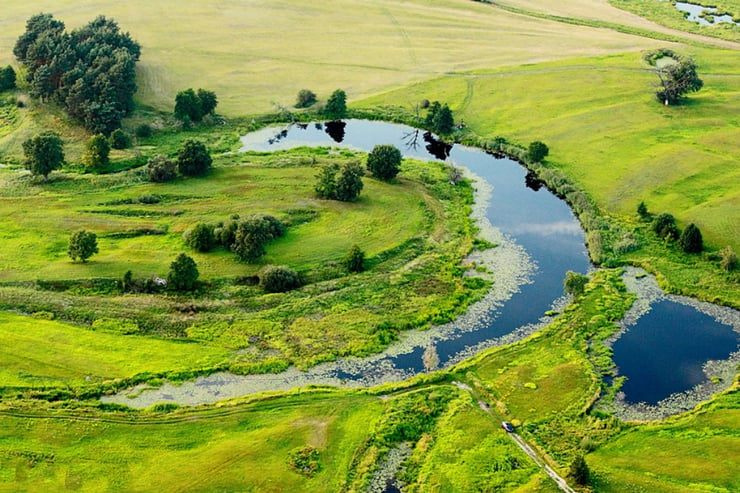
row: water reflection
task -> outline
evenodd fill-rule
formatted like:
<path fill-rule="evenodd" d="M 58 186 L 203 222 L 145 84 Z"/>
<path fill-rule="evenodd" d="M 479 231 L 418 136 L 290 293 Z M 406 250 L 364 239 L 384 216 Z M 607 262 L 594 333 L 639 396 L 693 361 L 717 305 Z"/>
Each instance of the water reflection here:
<path fill-rule="evenodd" d="M 335 142 L 340 143 L 344 142 L 346 122 L 342 121 L 329 121 L 324 124 L 325 131 Z"/>

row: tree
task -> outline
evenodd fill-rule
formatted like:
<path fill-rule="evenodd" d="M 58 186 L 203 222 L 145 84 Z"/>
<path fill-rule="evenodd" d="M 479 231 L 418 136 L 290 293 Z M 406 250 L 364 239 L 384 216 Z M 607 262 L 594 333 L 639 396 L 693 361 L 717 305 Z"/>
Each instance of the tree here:
<path fill-rule="evenodd" d="M 440 360 L 438 354 L 434 345 L 430 344 L 431 345 L 427 346 L 422 356 L 422 359 L 425 371 L 429 372 L 435 370 L 439 365 Z"/>
<path fill-rule="evenodd" d="M 42 175 L 46 181 L 50 172 L 61 167 L 64 162 L 63 141 L 58 133 L 51 131 L 46 131 L 25 141 L 22 145 L 25 157 L 25 166 L 34 175 Z"/>
<path fill-rule="evenodd" d="M 738 260 L 737 256 L 730 246 L 727 246 L 719 251 L 720 259 L 720 264 L 721 268 L 727 272 L 734 270 L 738 264 Z"/>
<path fill-rule="evenodd" d="M 176 163 L 172 160 L 163 155 L 158 155 L 149 159 L 147 167 L 147 175 L 150 181 L 160 183 L 173 180 L 177 176 L 176 167 Z"/>
<path fill-rule="evenodd" d="M 119 150 L 125 149 L 129 147 L 131 143 L 131 139 L 124 131 L 120 129 L 116 129 L 111 133 L 110 140 L 110 144 L 111 148 Z"/>
<path fill-rule="evenodd" d="M 337 89 L 332 94 L 328 100 L 325 109 L 325 113 L 331 118 L 340 119 L 345 117 L 347 109 L 346 106 L 346 93 L 341 89 Z"/>
<path fill-rule="evenodd" d="M 649 218 L 650 214 L 646 205 L 644 201 L 642 201 L 638 204 L 637 211 L 637 212 L 641 219 L 645 219 Z"/>
<path fill-rule="evenodd" d="M 671 214 L 665 213 L 660 213 L 654 220 L 652 226 L 653 231 L 661 238 L 670 241 L 675 241 L 679 236 L 678 228 L 676 225 L 675 219 Z"/>
<path fill-rule="evenodd" d="M 578 297 L 584 293 L 585 287 L 588 282 L 588 277 L 572 271 L 567 271 L 566 276 L 564 283 L 565 292 L 570 295 L 574 297 Z"/>
<path fill-rule="evenodd" d="M 434 132 L 440 135 L 447 135 L 451 133 L 454 127 L 454 120 L 452 112 L 446 103 L 435 113 L 433 120 L 433 125 L 432 127 Z"/>
<path fill-rule="evenodd" d="M 365 269 L 364 265 L 364 261 L 365 255 L 358 245 L 354 244 L 350 249 L 342 261 L 342 265 L 350 272 L 361 272 Z"/>
<path fill-rule="evenodd" d="M 16 74 L 12 66 L 9 65 L 4 68 L 0 70 L 0 92 L 11 89 L 14 89 L 16 86 Z"/>
<path fill-rule="evenodd" d="M 387 144 L 376 145 L 368 156 L 367 161 L 367 167 L 376 178 L 386 181 L 395 178 L 399 171 L 402 158 L 399 149 L 392 145 Z"/>
<path fill-rule="evenodd" d="M 336 196 L 336 175 L 339 170 L 339 166 L 335 163 L 333 163 L 328 165 L 322 166 L 316 176 L 316 182 L 314 189 L 318 196 L 323 199 L 334 199 Z"/>
<path fill-rule="evenodd" d="M 188 88 L 177 93 L 175 100 L 174 116 L 182 121 L 186 117 L 194 122 L 199 122 L 203 117 L 200 98 L 192 88 Z"/>
<path fill-rule="evenodd" d="M 95 233 L 89 232 L 83 229 L 73 232 L 69 240 L 68 249 L 68 254 L 73 261 L 80 260 L 84 263 L 89 257 L 98 252 L 97 238 Z"/>
<path fill-rule="evenodd" d="M 527 154 L 529 161 L 534 162 L 541 162 L 549 153 L 549 149 L 547 145 L 540 141 L 534 141 L 529 144 Z"/>
<path fill-rule="evenodd" d="M 573 461 L 570 465 L 569 470 L 568 476 L 578 485 L 583 486 L 587 486 L 589 483 L 590 472 L 587 463 L 582 455 L 578 455 Z"/>
<path fill-rule="evenodd" d="M 192 258 L 182 252 L 171 264 L 167 279 L 169 286 L 178 291 L 188 291 L 192 290 L 196 287 L 199 274 L 196 263 Z"/>
<path fill-rule="evenodd" d="M 703 241 L 701 233 L 699 229 L 695 224 L 691 223 L 682 233 L 679 239 L 679 246 L 687 253 L 700 253 L 703 248 Z"/>
<path fill-rule="evenodd" d="M 299 274 L 295 271 L 285 266 L 268 266 L 260 273 L 260 284 L 265 291 L 272 293 L 283 292 L 291 290 L 301 286 L 301 280 Z"/>
<path fill-rule="evenodd" d="M 201 108 L 201 114 L 205 116 L 214 114 L 218 103 L 218 100 L 215 92 L 198 88 L 197 95 L 200 101 Z"/>
<path fill-rule="evenodd" d="M 362 179 L 364 175 L 364 170 L 362 166 L 359 162 L 348 162 L 341 167 L 339 175 L 336 182 L 335 193 L 335 198 L 340 201 L 350 202 L 356 200 L 364 186 Z"/>
<path fill-rule="evenodd" d="M 217 242 L 214 233 L 214 226 L 203 223 L 199 223 L 191 229 L 186 230 L 183 234 L 183 239 L 188 246 L 193 249 L 200 252 L 208 252 L 216 246 Z"/>
<path fill-rule="evenodd" d="M 107 165 L 109 161 L 110 144 L 103 134 L 97 134 L 90 138 L 87 143 L 82 158 L 82 162 L 86 167 L 94 169 Z"/>
<path fill-rule="evenodd" d="M 303 89 L 298 92 L 297 99 L 295 106 L 297 108 L 307 108 L 311 106 L 316 103 L 317 97 L 315 93 L 307 89 Z"/>
<path fill-rule="evenodd" d="M 192 139 L 188 139 L 184 143 L 182 147 L 178 150 L 177 155 L 178 169 L 181 174 L 187 176 L 200 176 L 206 173 L 212 164 L 212 159 L 208 151 L 203 143 Z"/>
<path fill-rule="evenodd" d="M 677 104 L 686 93 L 699 91 L 703 86 L 703 82 L 698 76 L 696 72 L 696 65 L 694 61 L 691 57 L 678 55 L 672 52 L 669 56 L 677 62 L 665 64 L 661 67 L 656 69 L 656 73 L 660 81 L 660 88 L 656 93 L 657 99 L 666 105 Z"/>
<path fill-rule="evenodd" d="M 268 242 L 283 235 L 285 231 L 285 226 L 278 220 L 272 216 L 265 214 L 253 214 L 238 223 L 234 236 L 234 241 L 230 248 L 243 261 L 253 262 L 266 253 L 264 246 Z"/>

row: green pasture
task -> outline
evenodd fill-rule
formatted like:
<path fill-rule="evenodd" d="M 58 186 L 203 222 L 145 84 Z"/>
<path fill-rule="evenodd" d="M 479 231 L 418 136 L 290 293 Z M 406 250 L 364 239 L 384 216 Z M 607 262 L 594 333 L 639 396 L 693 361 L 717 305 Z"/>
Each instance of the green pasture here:
<path fill-rule="evenodd" d="M 169 341 L 93 330 L 60 322 L 28 317 L 0 311 L 0 387 L 60 387 L 90 385 L 113 379 L 132 377 L 137 374 L 147 372 L 151 373 L 188 370 L 199 367 L 208 368 L 223 364 L 229 360 L 231 354 L 225 349 L 192 342 Z"/>
<path fill-rule="evenodd" d="M 397 105 L 406 107 L 423 98 L 449 101 L 457 119 L 462 119 L 473 132 L 484 138 L 500 136 L 525 146 L 533 140 L 542 140 L 551 148 L 546 165 L 560 168 L 608 212 L 633 217 L 638 202 L 645 201 L 650 211 L 673 213 L 684 227 L 692 221 L 699 226 L 709 247 L 717 249 L 729 244 L 736 251 L 740 250 L 738 223 L 740 189 L 735 185 L 740 179 L 737 157 L 740 153 L 740 140 L 735 137 L 740 130 L 740 67 L 737 63 L 737 52 L 686 48 L 685 52 L 696 57 L 705 86 L 700 92 L 690 95 L 686 105 L 666 107 L 658 103 L 653 95 L 657 77 L 652 73 L 639 52 L 513 67 L 491 71 L 445 76 L 362 101 L 359 106 Z"/>
<path fill-rule="evenodd" d="M 727 492 L 740 490 L 740 472 L 737 466 L 737 459 L 740 455 L 740 435 L 737 430 L 740 419 L 740 396 L 736 388 L 691 414 L 659 423 L 636 427 L 598 449 L 586 458 L 593 473 L 595 490 L 604 492 L 649 491 L 679 492 L 690 491 L 708 491 Z"/>

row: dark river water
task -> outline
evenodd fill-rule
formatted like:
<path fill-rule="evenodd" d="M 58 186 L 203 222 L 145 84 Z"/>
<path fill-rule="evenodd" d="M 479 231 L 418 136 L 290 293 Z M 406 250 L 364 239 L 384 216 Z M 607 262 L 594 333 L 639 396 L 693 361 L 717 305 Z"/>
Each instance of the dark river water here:
<path fill-rule="evenodd" d="M 349 120 L 348 121 L 266 128 L 242 137 L 242 152 L 282 150 L 302 146 L 344 147 L 369 152 L 377 144 L 394 144 L 404 156 L 427 160 L 441 160 L 466 168 L 478 180 L 475 187 L 488 192 L 478 220 L 484 237 L 487 231 L 500 246 L 489 251 L 494 267 L 495 284 L 490 298 L 474 305 L 468 313 L 454 322 L 429 331 L 403 335 L 401 342 L 381 354 L 365 358 L 350 358 L 320 365 L 304 372 L 293 369 L 277 375 L 238 376 L 227 374 L 210 375 L 175 387 L 168 384 L 159 389 L 143 391 L 139 389 L 104 399 L 143 408 L 155 402 L 170 401 L 193 405 L 266 390 L 280 390 L 311 384 L 363 386 L 405 379 L 424 370 L 422 355 L 427 346 L 434 346 L 443 367 L 461 360 L 487 347 L 508 342 L 529 333 L 546 322 L 545 312 L 563 302 L 563 280 L 568 270 L 585 273 L 591 268 L 586 251 L 584 233 L 568 205 L 527 176 L 525 168 L 509 158 L 495 157 L 480 150 L 436 141 L 432 135 L 406 126 L 373 121 Z M 737 333 L 689 307 L 665 300 L 615 342 L 614 353 L 620 374 L 629 378 L 624 388 L 628 401 L 657 402 L 672 393 L 689 389 L 705 376 L 701 372 L 701 362 L 737 351 Z M 676 325 L 688 325 L 685 331 L 676 331 Z"/>

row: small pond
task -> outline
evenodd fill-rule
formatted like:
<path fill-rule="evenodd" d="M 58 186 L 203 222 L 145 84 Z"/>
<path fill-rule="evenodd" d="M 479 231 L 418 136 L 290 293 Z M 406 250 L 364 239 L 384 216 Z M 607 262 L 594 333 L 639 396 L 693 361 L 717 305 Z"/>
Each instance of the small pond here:
<path fill-rule="evenodd" d="M 268 390 L 284 390 L 311 384 L 356 387 L 402 380 L 424 371 L 422 355 L 426 347 L 434 345 L 443 368 L 456 363 L 486 348 L 515 341 L 533 332 L 551 320 L 546 311 L 561 308 L 567 300 L 562 296 L 565 273 L 569 270 L 585 273 L 591 268 L 585 247 L 584 233 L 569 207 L 530 176 L 522 166 L 508 158 L 492 156 L 480 150 L 441 142 L 429 133 L 401 125 L 357 120 L 266 128 L 243 137 L 241 151 L 273 151 L 301 146 L 343 147 L 370 152 L 376 144 L 394 144 L 407 157 L 433 161 L 446 161 L 465 168 L 468 176 L 475 180 L 476 200 L 473 215 L 481 229 L 481 236 L 499 246 L 474 255 L 474 260 L 495 274 L 495 283 L 486 297 L 453 322 L 424 331 L 412 331 L 402 334 L 401 340 L 382 353 L 365 358 L 346 358 L 314 367 L 305 372 L 291 368 L 279 374 L 243 376 L 221 373 L 199 378 L 177 386 L 166 384 L 154 390 L 140 386 L 102 400 L 141 408 L 164 401 L 195 405 Z M 615 358 L 620 358 L 620 374 L 629 378 L 625 391 L 629 400 L 636 398 L 652 402 L 668 393 L 684 391 L 696 384 L 696 370 L 676 371 L 675 367 L 684 363 L 676 358 L 647 371 L 652 378 L 646 379 L 626 362 L 631 359 L 638 362 L 643 357 L 621 348 L 641 332 L 636 328 L 623 335 L 623 343 L 615 338 Z M 685 358 L 694 366 L 737 350 L 737 340 L 725 336 L 717 345 L 718 352 L 695 353 Z M 677 336 L 675 332 L 670 337 L 689 338 L 688 345 L 695 348 L 703 336 L 694 333 Z M 649 344 L 654 354 L 666 346 L 658 336 L 643 344 Z M 675 304 L 681 319 L 687 318 L 682 303 L 669 303 L 664 307 L 670 312 Z M 648 310 L 632 310 L 635 321 Z M 676 373 L 695 377 L 675 380 Z M 662 295 L 656 284 L 653 299 Z"/>
<path fill-rule="evenodd" d="M 737 25 L 739 24 L 735 22 L 734 23 L 732 15 L 727 14 L 717 15 L 712 14 L 718 12 L 718 9 L 714 7 L 706 7 L 696 4 L 684 2 L 676 2 L 675 6 L 679 11 L 684 12 L 687 20 L 693 22 L 699 23 L 701 25 L 711 25 L 719 23 L 729 23 Z"/>

